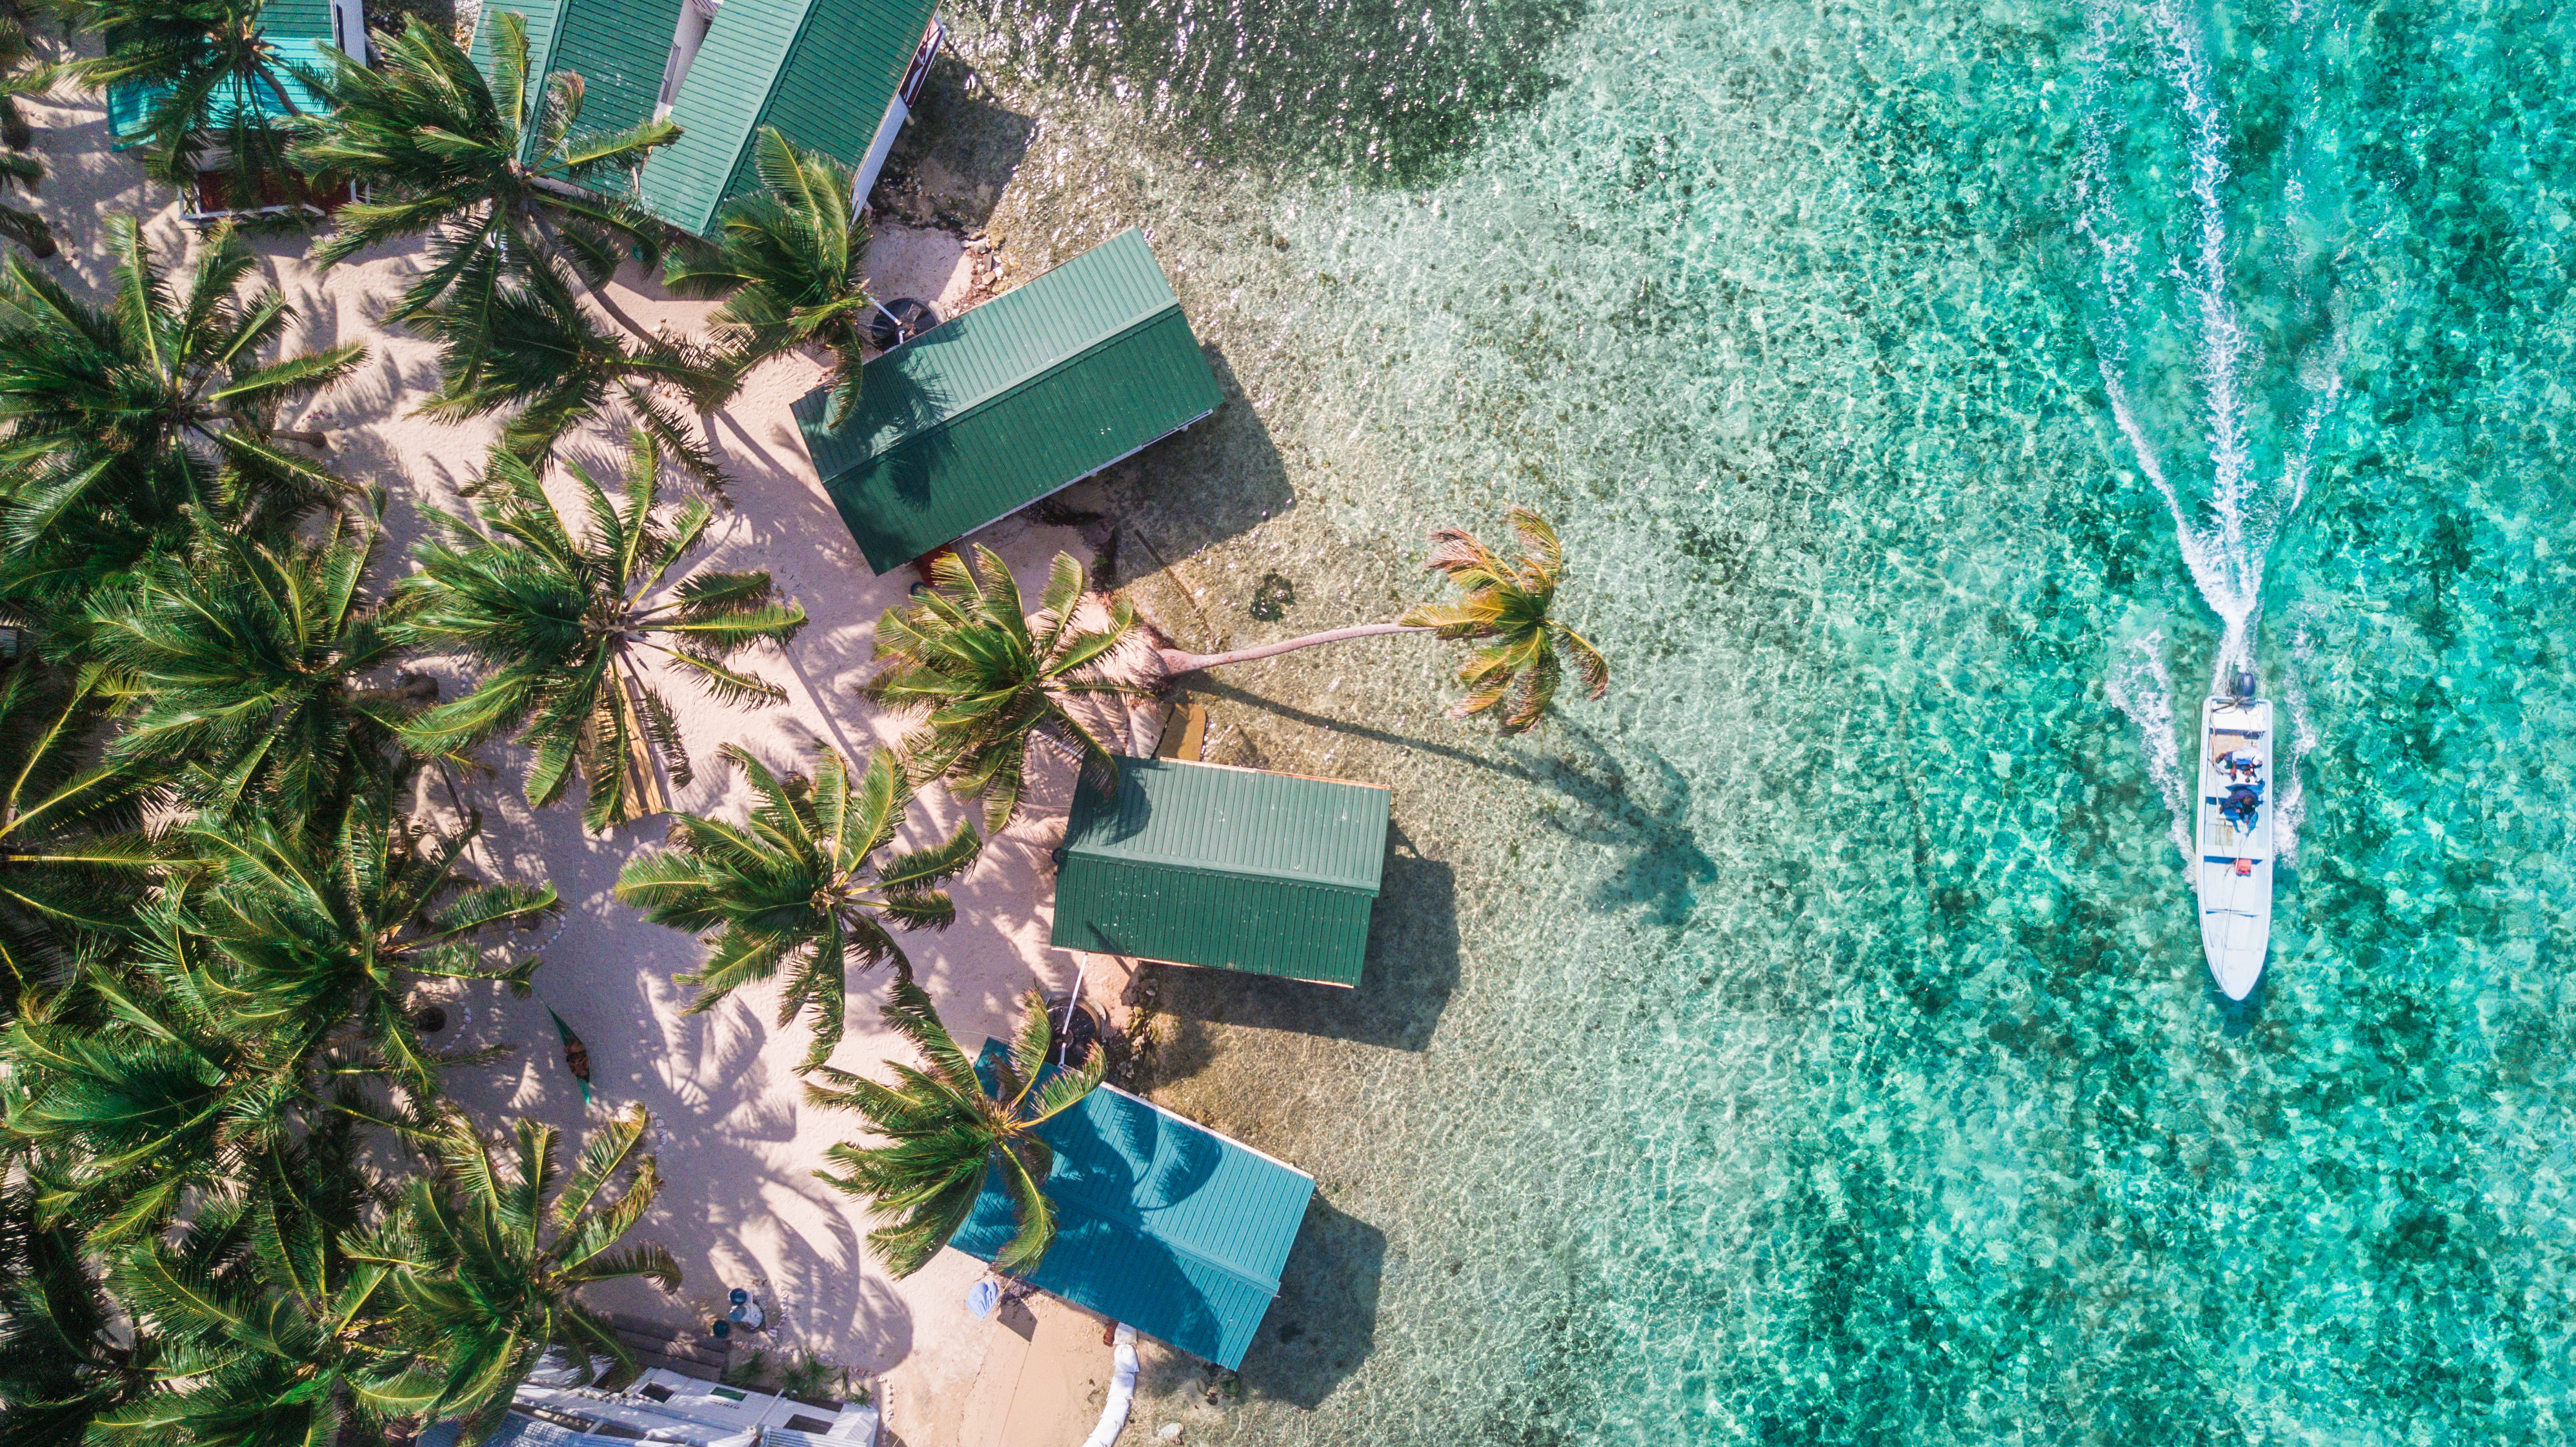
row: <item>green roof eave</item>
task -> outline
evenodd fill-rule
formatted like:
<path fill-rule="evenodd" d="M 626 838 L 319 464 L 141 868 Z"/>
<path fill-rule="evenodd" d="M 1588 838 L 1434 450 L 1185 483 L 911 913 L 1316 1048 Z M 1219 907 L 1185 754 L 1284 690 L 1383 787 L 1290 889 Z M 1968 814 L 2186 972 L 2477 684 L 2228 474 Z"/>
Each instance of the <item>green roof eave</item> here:
<path fill-rule="evenodd" d="M 721 6 L 673 102 L 669 118 L 681 128 L 680 139 L 656 151 L 642 170 L 642 204 L 679 229 L 703 236 L 714 234 L 725 202 L 751 188 L 754 138 L 762 126 L 775 126 L 794 144 L 853 165 L 862 160 L 932 19 L 936 0 L 728 0 Z"/>
<path fill-rule="evenodd" d="M 1374 900 L 1380 888 L 1391 795 L 1381 787 L 1174 760 L 1120 758 L 1117 786 L 1108 794 L 1078 790 L 1060 856 L 1051 946 L 1349 986 L 1361 983 Z"/>
<path fill-rule="evenodd" d="M 824 427 L 830 389 L 821 387 L 793 405 L 800 432 L 816 471 L 875 572 L 883 573 L 1095 472 L 1208 415 L 1223 400 L 1212 371 L 1142 233 L 1131 230 L 867 363 L 856 405 L 839 427 Z"/>

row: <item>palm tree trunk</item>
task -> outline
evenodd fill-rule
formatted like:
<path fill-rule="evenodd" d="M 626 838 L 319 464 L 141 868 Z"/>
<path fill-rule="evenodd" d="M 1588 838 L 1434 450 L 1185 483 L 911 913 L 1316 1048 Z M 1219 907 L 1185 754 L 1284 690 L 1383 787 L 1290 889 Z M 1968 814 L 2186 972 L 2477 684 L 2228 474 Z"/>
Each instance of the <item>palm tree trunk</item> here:
<path fill-rule="evenodd" d="M 1268 658 L 1313 646 L 1352 639 L 1400 633 L 1430 632 L 1429 628 L 1398 623 L 1380 623 L 1329 630 L 1275 643 L 1210 655 L 1195 654 L 1173 649 L 1159 649 L 1158 656 L 1166 677 Z"/>
<path fill-rule="evenodd" d="M 300 443 L 319 449 L 328 450 L 327 436 L 322 431 L 281 428 L 271 428 L 270 435 L 285 440 Z"/>

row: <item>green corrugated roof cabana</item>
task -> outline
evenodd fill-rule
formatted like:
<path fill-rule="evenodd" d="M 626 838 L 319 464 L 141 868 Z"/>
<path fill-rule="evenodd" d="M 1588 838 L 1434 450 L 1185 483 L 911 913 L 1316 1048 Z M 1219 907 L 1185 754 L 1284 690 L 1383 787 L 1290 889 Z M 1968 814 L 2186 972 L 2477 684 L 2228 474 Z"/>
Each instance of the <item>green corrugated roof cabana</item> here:
<path fill-rule="evenodd" d="M 1052 946 L 1356 987 L 1361 978 L 1373 901 L 1379 893 L 1391 796 L 1384 787 L 1169 759 L 1119 758 L 1116 791 L 1077 790 L 1059 869 Z"/>
<path fill-rule="evenodd" d="M 681 138 L 649 157 L 642 175 L 642 201 L 654 213 L 687 232 L 712 235 L 722 203 L 755 187 L 753 140 L 760 126 L 776 126 L 793 144 L 860 168 L 932 20 L 936 0 L 724 0 L 673 101 L 669 118 L 683 129 Z"/>
<path fill-rule="evenodd" d="M 884 573 L 1090 475 L 1209 414 L 1222 398 L 1213 375 L 1143 234 L 1131 230 L 867 363 L 853 413 L 836 429 L 824 429 L 829 386 L 801 398 L 792 409 L 817 473 L 875 572 Z"/>
<path fill-rule="evenodd" d="M 584 133 L 613 133 L 641 124 L 654 116 L 677 30 L 683 0 L 510 0 L 486 5 L 477 23 L 470 54 L 479 68 L 491 75 L 494 16 L 501 9 L 519 14 L 525 22 L 531 81 L 541 87 L 553 73 L 569 71 L 583 77 L 583 95 L 578 127 Z M 523 141 L 523 153 L 536 144 L 533 126 Z"/>
<path fill-rule="evenodd" d="M 1034 1286 L 1230 1369 L 1238 1368 L 1272 1300 L 1313 1191 L 1313 1178 L 1292 1167 L 1112 1086 L 1103 1085 L 1038 1131 L 1056 1157 L 1042 1188 L 1058 1212 L 1058 1237 L 1028 1279 Z M 1010 1197 L 991 1176 L 952 1246 L 989 1263 L 1015 1235 Z M 1004 1046 L 988 1040 L 979 1068 L 988 1081 Z"/>

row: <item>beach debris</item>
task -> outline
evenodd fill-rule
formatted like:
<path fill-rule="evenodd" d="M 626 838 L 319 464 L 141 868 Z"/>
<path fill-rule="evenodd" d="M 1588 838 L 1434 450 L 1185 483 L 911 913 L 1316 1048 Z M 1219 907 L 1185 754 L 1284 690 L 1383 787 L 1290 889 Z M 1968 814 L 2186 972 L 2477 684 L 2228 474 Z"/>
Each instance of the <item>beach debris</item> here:
<path fill-rule="evenodd" d="M 1158 1440 L 1166 1442 L 1178 1442 L 1182 1437 L 1183 1425 L 1176 1421 L 1165 1424 L 1156 1434 Z"/>

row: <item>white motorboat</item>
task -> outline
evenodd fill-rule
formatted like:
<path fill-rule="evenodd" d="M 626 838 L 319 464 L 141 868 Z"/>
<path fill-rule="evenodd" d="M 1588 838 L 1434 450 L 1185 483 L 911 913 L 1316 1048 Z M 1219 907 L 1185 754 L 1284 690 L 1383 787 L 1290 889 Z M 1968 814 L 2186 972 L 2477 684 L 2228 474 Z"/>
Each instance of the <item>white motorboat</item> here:
<path fill-rule="evenodd" d="M 2267 956 L 2274 872 L 2273 828 L 2276 793 L 2271 704 L 2258 697 L 2254 674 L 2240 672 L 2229 694 L 2209 697 L 2202 712 L 2196 843 L 2197 890 L 2206 959 L 2219 987 L 2230 1000 L 2245 1000 L 2259 981 Z"/>

